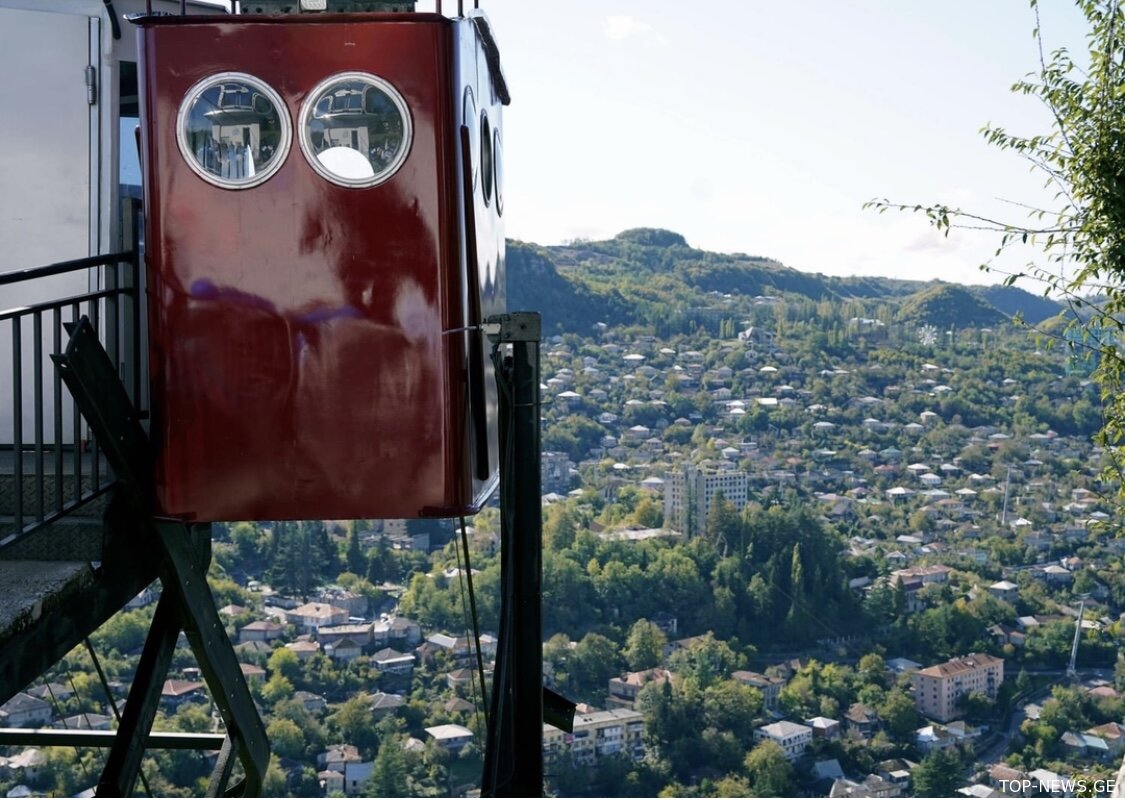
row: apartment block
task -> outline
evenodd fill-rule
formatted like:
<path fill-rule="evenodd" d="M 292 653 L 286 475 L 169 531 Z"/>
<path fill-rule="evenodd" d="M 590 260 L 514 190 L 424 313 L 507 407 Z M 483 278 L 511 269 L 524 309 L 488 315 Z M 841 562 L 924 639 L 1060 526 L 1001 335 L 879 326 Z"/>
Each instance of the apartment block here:
<path fill-rule="evenodd" d="M 550 725 L 544 725 L 543 738 L 545 757 L 549 761 L 566 747 L 570 746 L 573 763 L 591 765 L 596 763 L 599 757 L 623 753 L 635 760 L 644 758 L 644 715 L 624 707 L 606 710 L 591 710 L 576 713 L 572 733 L 567 734 Z"/>
<path fill-rule="evenodd" d="M 914 675 L 914 699 L 919 712 L 928 717 L 941 722 L 948 722 L 960 715 L 959 703 L 964 695 L 975 692 L 994 700 L 1004 677 L 1004 660 L 985 654 L 975 653 L 916 671 Z"/>
<path fill-rule="evenodd" d="M 713 470 L 685 465 L 681 472 L 672 473 L 665 479 L 664 516 L 664 526 L 694 535 L 702 533 L 712 506 L 719 493 L 739 511 L 747 504 L 749 491 L 749 476 L 746 472 L 725 470 Z"/>

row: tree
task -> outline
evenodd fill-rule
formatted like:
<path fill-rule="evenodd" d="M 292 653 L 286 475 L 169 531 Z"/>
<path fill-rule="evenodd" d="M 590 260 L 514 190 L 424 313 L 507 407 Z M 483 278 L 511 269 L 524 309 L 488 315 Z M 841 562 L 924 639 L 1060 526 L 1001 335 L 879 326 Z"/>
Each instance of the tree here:
<path fill-rule="evenodd" d="M 742 663 L 741 657 L 725 642 L 717 639 L 709 632 L 693 642 L 688 648 L 682 648 L 673 653 L 669 660 L 670 668 L 690 679 L 694 680 L 701 690 L 708 688 L 717 680 L 726 680 Z"/>
<path fill-rule="evenodd" d="M 230 537 L 237 550 L 240 557 L 243 561 L 252 561 L 256 559 L 259 551 L 259 542 L 261 538 L 261 531 L 255 524 L 248 522 L 238 522 L 231 527 Z"/>
<path fill-rule="evenodd" d="M 303 731 L 292 721 L 282 718 L 275 718 L 269 724 L 266 731 L 272 751 L 283 757 L 292 758 L 301 758 L 305 745 Z"/>
<path fill-rule="evenodd" d="M 906 615 L 907 605 L 907 599 L 903 580 L 901 576 L 896 576 L 892 591 L 892 611 L 895 618 L 900 619 Z"/>
<path fill-rule="evenodd" d="M 663 659 L 663 648 L 667 640 L 662 630 L 644 618 L 635 622 L 631 628 L 627 637 L 624 654 L 627 667 L 631 670 L 643 670 L 659 666 Z"/>
<path fill-rule="evenodd" d="M 279 674 L 291 679 L 299 677 L 300 672 L 300 662 L 295 652 L 285 646 L 274 650 L 267 662 L 267 669 L 274 674 Z"/>
<path fill-rule="evenodd" d="M 729 732 L 742 741 L 748 742 L 752 737 L 755 720 L 761 714 L 763 705 L 763 696 L 758 690 L 734 680 L 728 679 L 705 689 L 703 693 L 703 709 L 706 724 L 718 730 Z"/>
<path fill-rule="evenodd" d="M 604 688 L 610 678 L 620 673 L 620 661 L 616 644 L 602 635 L 591 632 L 578 641 L 570 658 L 568 668 L 571 685 L 580 690 L 594 690 Z"/>
<path fill-rule="evenodd" d="M 887 672 L 886 663 L 883 657 L 875 653 L 871 653 L 861 657 L 857 666 L 858 671 L 864 683 L 876 685 L 882 687 L 886 687 L 886 674 Z"/>
<path fill-rule="evenodd" d="M 261 691 L 262 696 L 270 703 L 274 704 L 293 695 L 295 688 L 291 681 L 285 675 L 278 673 L 274 673 L 266 683 L 262 686 Z"/>
<path fill-rule="evenodd" d="M 1094 378 L 1100 386 L 1104 411 L 1097 438 L 1110 455 L 1102 474 L 1114 482 L 1120 496 L 1125 496 L 1125 472 L 1121 461 L 1125 435 L 1125 354 L 1116 345 L 1125 322 L 1125 104 L 1121 103 L 1121 87 L 1125 85 L 1125 10 L 1117 0 L 1077 0 L 1089 27 L 1086 64 L 1079 64 L 1062 48 L 1046 55 L 1039 25 L 1038 0 L 1031 0 L 1039 53 L 1039 70 L 1013 85 L 1013 92 L 1039 100 L 1048 110 L 1053 122 L 1046 134 L 1019 136 L 991 124 L 982 130 L 990 144 L 1026 159 L 1051 191 L 1053 208 L 1029 208 L 1024 220 L 1007 221 L 943 204 L 927 206 L 874 201 L 868 204 L 881 212 L 889 209 L 922 212 L 940 232 L 964 228 L 990 230 L 999 236 L 996 256 L 1018 244 L 1029 243 L 1041 247 L 1047 265 L 1033 263 L 1022 272 L 1004 272 L 1006 285 L 1026 276 L 1037 280 L 1068 303 L 1075 324 L 1066 335 L 1076 353 L 1094 352 L 1099 358 Z"/>
<path fill-rule="evenodd" d="M 963 768 L 955 752 L 948 750 L 939 750 L 931 753 L 914 769 L 913 776 L 914 793 L 916 797 L 954 797 L 962 782 Z"/>
<path fill-rule="evenodd" d="M 705 526 L 705 536 L 719 547 L 720 552 L 725 555 L 733 549 L 738 549 L 740 542 L 741 521 L 737 510 L 731 502 L 727 501 L 720 489 L 715 495 L 708 511 Z"/>
<path fill-rule="evenodd" d="M 346 562 L 348 570 L 358 575 L 362 575 L 366 572 L 368 563 L 367 558 L 361 547 L 359 539 L 359 533 L 356 521 L 350 521 L 348 528 L 348 541 L 346 551 Z"/>
<path fill-rule="evenodd" d="M 377 741 L 375 720 L 371 710 L 371 697 L 366 694 L 361 694 L 350 699 L 338 708 L 327 720 L 328 725 L 337 733 L 344 742 L 352 744 L 362 751 L 373 749 Z"/>
<path fill-rule="evenodd" d="M 793 770 L 781 747 L 773 741 L 765 740 L 747 754 L 744 765 L 749 775 L 755 797 L 781 797 L 791 794 L 794 787 Z"/>
<path fill-rule="evenodd" d="M 896 741 L 906 745 L 912 741 L 920 720 L 914 701 L 903 690 L 895 689 L 888 693 L 882 705 L 877 712 L 884 724 L 889 735 Z"/>
<path fill-rule="evenodd" d="M 706 759 L 702 751 L 699 726 L 703 716 L 703 702 L 698 687 L 688 680 L 675 685 L 668 681 L 646 685 L 637 697 L 637 708 L 645 717 L 645 741 L 662 759 L 668 762 L 674 774 L 686 776 L 693 773 Z"/>
<path fill-rule="evenodd" d="M 716 782 L 713 790 L 710 796 L 717 798 L 748 798 L 753 797 L 755 793 L 746 778 L 738 775 L 727 775 Z"/>
<path fill-rule="evenodd" d="M 408 778 L 408 759 L 401 734 L 390 734 L 381 742 L 373 766 L 372 774 L 364 789 L 365 796 L 382 798 L 391 797 L 406 797 L 412 795 Z"/>

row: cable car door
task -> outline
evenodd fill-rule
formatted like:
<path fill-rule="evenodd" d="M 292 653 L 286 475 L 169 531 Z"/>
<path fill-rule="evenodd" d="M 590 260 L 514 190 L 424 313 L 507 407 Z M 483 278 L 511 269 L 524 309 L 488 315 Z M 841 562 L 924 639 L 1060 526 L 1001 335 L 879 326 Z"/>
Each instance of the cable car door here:
<path fill-rule="evenodd" d="M 97 243 L 97 161 L 92 157 L 100 151 L 97 109 L 87 91 L 87 66 L 98 65 L 100 20 L 83 14 L 59 13 L 0 7 L 0 148 L 0 273 L 89 256 Z M 0 288 L 0 311 L 89 291 L 87 272 L 74 272 Z M 0 328 L 0 385 L 7 386 L 13 377 L 11 326 Z M 26 378 L 34 363 L 30 321 L 26 319 L 21 363 Z M 32 383 L 24 382 L 24 436 L 30 433 L 34 415 Z M 12 407 L 5 406 L 0 422 L 0 445 L 13 443 Z M 44 399 L 44 419 L 53 439 L 53 399 Z M 44 355 L 44 372 L 54 372 Z"/>

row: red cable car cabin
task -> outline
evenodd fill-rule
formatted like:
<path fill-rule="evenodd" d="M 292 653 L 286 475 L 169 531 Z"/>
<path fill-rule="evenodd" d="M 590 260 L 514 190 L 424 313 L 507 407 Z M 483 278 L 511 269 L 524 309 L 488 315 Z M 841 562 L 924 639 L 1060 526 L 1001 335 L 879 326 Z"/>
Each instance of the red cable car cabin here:
<path fill-rule="evenodd" d="M 151 380 L 157 492 L 162 514 L 196 521 L 444 516 L 475 512 L 496 486 L 495 383 L 477 324 L 505 307 L 499 112 L 507 94 L 488 24 L 479 12 L 468 18 L 408 13 L 185 17 L 149 17 L 140 22 Z"/>

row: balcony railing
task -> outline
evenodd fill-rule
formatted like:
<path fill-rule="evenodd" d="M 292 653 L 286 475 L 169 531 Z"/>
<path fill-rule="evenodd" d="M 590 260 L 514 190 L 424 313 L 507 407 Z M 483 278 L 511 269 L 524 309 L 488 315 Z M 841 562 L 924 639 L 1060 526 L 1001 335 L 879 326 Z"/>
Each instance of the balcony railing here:
<path fill-rule="evenodd" d="M 38 299 L 41 288 L 62 286 L 71 289 L 55 298 L 0 310 L 0 368 L 9 378 L 0 377 L 0 549 L 6 548 L 88 504 L 108 491 L 112 479 L 88 430 L 49 357 L 64 352 L 67 336 L 64 326 L 86 315 L 97 331 L 135 405 L 142 408 L 141 315 L 139 242 L 134 234 L 130 250 L 0 274 L 0 307 L 17 294 Z M 138 231 L 136 214 L 130 220 L 132 233 Z"/>

